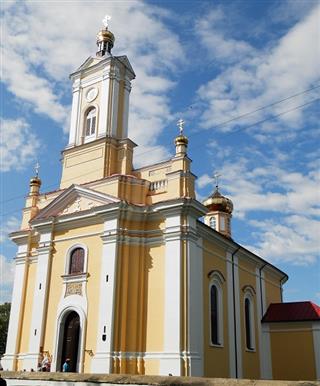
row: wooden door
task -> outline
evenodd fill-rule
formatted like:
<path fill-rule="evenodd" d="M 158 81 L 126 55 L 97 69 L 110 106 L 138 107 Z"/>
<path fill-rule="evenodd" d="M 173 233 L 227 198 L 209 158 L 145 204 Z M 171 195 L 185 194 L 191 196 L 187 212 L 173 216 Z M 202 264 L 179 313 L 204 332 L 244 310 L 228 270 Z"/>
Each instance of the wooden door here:
<path fill-rule="evenodd" d="M 79 316 L 76 312 L 72 311 L 67 317 L 65 322 L 64 329 L 64 336 L 63 345 L 61 367 L 62 371 L 62 365 L 68 357 L 70 360 L 70 372 L 77 372 L 78 353 L 80 334 L 80 321 Z"/>

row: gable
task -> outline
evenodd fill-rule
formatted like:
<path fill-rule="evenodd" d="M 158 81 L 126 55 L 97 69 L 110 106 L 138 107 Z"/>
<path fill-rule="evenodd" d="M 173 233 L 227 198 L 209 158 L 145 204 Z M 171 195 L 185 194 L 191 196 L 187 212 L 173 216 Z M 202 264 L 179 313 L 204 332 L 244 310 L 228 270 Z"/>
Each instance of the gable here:
<path fill-rule="evenodd" d="M 95 207 L 116 203 L 120 201 L 120 200 L 113 196 L 109 195 L 76 185 L 73 185 L 65 191 L 39 212 L 33 220 L 43 219 L 53 217 L 89 210 Z"/>

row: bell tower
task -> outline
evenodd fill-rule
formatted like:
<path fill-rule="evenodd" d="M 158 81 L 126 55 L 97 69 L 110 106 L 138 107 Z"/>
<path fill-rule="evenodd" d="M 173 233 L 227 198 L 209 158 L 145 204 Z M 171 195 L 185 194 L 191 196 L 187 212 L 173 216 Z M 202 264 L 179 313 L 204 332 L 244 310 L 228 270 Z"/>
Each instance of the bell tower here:
<path fill-rule="evenodd" d="M 88 58 L 70 77 L 73 91 L 71 118 L 68 145 L 62 153 L 63 157 L 63 168 L 60 188 L 65 188 L 73 184 L 83 183 L 106 177 L 115 174 L 130 174 L 132 170 L 132 157 L 133 149 L 136 145 L 128 138 L 129 97 L 131 88 L 131 81 L 136 77 L 127 56 L 113 56 L 111 52 L 115 41 L 114 35 L 109 29 L 108 22 L 111 18 L 106 16 L 103 21 L 105 27 L 98 32 L 96 41 L 98 48 L 96 55 Z"/>

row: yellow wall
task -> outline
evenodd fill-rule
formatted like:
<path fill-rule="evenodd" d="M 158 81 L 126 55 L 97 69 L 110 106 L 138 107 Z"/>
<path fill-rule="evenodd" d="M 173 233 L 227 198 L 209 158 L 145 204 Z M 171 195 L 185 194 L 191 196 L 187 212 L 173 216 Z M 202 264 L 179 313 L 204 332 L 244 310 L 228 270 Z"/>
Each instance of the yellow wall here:
<path fill-rule="evenodd" d="M 292 322 L 290 323 L 270 323 L 271 348 L 272 356 L 272 365 L 273 379 L 300 380 L 315 380 L 316 376 L 315 359 L 314 354 L 313 337 L 310 322 Z"/>
<path fill-rule="evenodd" d="M 221 272 L 225 279 L 227 276 L 225 255 L 226 257 L 226 251 L 221 248 L 204 239 L 203 246 L 204 250 L 203 267 L 203 283 L 204 305 L 204 377 L 229 377 L 229 347 L 228 325 L 227 312 L 227 282 L 225 281 L 222 286 L 223 296 L 223 346 L 220 347 L 210 346 L 210 339 L 209 288 L 210 278 L 208 278 L 208 273 L 213 270 L 217 270 Z"/>
<path fill-rule="evenodd" d="M 271 303 L 277 303 L 281 302 L 281 296 L 280 281 L 281 277 L 275 278 L 275 276 L 267 272 L 264 273 L 265 277 L 265 281 L 266 297 L 266 309 L 270 304 Z"/>
<path fill-rule="evenodd" d="M 78 243 L 85 244 L 88 248 L 88 266 L 87 270 L 89 274 L 87 285 L 88 309 L 87 325 L 91 327 L 87 329 L 85 345 L 85 349 L 95 351 L 98 323 L 98 313 L 100 274 L 100 270 L 102 251 L 102 242 L 100 235 L 90 236 L 85 236 L 86 233 L 97 233 L 102 232 L 102 224 L 97 225 L 93 225 L 82 228 L 77 228 L 66 231 L 60 231 L 55 234 L 54 251 L 52 261 L 52 268 L 48 296 L 48 306 L 45 335 L 44 340 L 44 351 L 48 351 L 51 355 L 53 351 L 54 337 L 56 332 L 57 312 L 58 303 L 63 295 L 63 280 L 60 276 L 64 274 L 65 267 L 66 255 L 69 248 Z M 89 373 L 91 357 L 85 354 L 84 371 Z M 62 240 L 69 237 L 74 237 L 70 240 Z"/>

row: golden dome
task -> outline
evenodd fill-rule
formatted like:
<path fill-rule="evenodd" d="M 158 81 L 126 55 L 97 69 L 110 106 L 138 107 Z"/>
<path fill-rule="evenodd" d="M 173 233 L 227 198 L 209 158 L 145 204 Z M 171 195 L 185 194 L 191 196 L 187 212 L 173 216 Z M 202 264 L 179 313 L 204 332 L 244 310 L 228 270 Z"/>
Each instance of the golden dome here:
<path fill-rule="evenodd" d="M 31 178 L 30 181 L 30 186 L 36 185 L 41 186 L 41 180 L 42 179 L 38 178 L 38 176 L 35 176 Z"/>
<path fill-rule="evenodd" d="M 176 146 L 181 145 L 187 145 L 188 143 L 188 138 L 185 136 L 181 134 L 175 138 L 175 144 Z"/>
<path fill-rule="evenodd" d="M 224 196 L 219 192 L 218 188 L 216 188 L 216 189 L 212 195 L 202 203 L 211 211 L 219 211 L 231 214 L 233 210 L 233 205 L 232 201 L 228 198 Z"/>
<path fill-rule="evenodd" d="M 100 30 L 97 35 L 97 44 L 101 43 L 102 42 L 109 42 L 112 46 L 113 47 L 115 39 L 115 38 L 112 32 L 106 29 L 102 29 L 104 30 Z"/>

